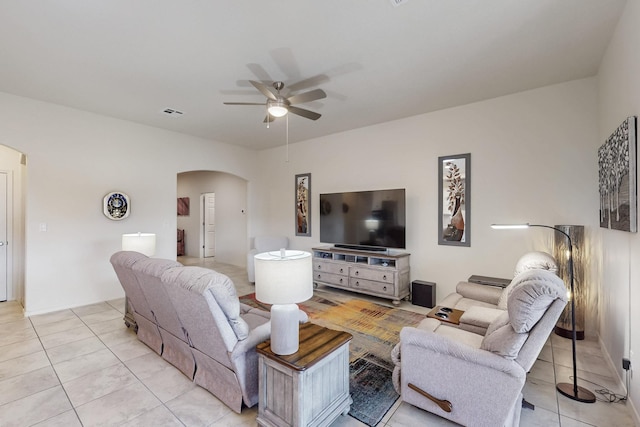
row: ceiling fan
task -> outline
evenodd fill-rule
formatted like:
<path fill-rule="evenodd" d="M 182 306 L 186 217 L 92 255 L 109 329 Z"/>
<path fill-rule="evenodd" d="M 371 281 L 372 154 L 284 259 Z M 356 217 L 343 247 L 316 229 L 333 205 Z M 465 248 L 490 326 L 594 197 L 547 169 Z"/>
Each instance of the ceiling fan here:
<path fill-rule="evenodd" d="M 280 92 L 285 86 L 283 82 L 279 81 L 273 82 L 272 86 L 275 90 L 275 93 L 266 85 L 260 82 L 250 80 L 249 82 L 267 98 L 266 103 L 228 102 L 224 102 L 225 105 L 261 105 L 266 106 L 268 113 L 263 122 L 273 121 L 276 118 L 285 116 L 289 112 L 312 120 L 316 120 L 320 118 L 321 114 L 309 110 L 294 106 L 296 104 L 309 102 L 325 98 L 326 94 L 322 89 L 316 89 L 287 97 L 283 96 Z"/>

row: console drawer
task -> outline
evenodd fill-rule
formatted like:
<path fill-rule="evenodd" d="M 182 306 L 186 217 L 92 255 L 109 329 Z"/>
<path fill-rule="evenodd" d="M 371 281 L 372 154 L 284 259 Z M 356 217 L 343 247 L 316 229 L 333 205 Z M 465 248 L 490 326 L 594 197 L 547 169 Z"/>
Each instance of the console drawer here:
<path fill-rule="evenodd" d="M 351 277 L 349 280 L 349 285 L 351 288 L 364 290 L 365 291 L 369 291 L 381 294 L 394 295 L 394 291 L 395 289 L 393 283 L 389 284 L 382 282 L 368 280 L 359 278 Z"/>
<path fill-rule="evenodd" d="M 395 272 L 391 271 L 375 269 L 363 268 L 352 268 L 350 276 L 357 279 L 362 279 L 381 282 L 391 284 L 395 283 Z"/>
<path fill-rule="evenodd" d="M 337 274 L 341 274 L 346 276 L 348 273 L 348 267 L 343 264 L 338 264 L 329 262 L 315 261 L 313 268 L 314 272 L 330 273 Z"/>
<path fill-rule="evenodd" d="M 346 287 L 349 283 L 347 276 L 343 276 L 341 275 L 323 272 L 314 271 L 313 278 L 314 281 L 328 283 Z"/>

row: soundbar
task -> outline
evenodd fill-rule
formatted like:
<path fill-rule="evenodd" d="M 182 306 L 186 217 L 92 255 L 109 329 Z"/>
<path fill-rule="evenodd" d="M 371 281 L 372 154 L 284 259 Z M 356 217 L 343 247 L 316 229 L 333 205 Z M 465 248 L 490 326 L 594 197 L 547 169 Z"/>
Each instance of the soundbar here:
<path fill-rule="evenodd" d="M 383 247 L 371 246 L 360 245 L 338 244 L 334 244 L 334 247 L 342 249 L 354 250 L 358 251 L 377 252 L 383 252 L 387 253 L 388 249 Z"/>

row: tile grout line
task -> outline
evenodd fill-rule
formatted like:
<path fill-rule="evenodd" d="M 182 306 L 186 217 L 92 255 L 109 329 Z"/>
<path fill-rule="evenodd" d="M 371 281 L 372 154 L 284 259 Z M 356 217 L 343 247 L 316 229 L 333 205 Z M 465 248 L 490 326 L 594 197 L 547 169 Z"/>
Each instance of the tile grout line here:
<path fill-rule="evenodd" d="M 63 384 L 51 360 L 47 350 L 42 342 L 40 335 L 34 325 L 31 317 L 28 317 L 30 323 L 40 343 L 52 369 L 58 381 L 59 385 L 65 394 L 66 397 L 80 424 L 82 427 L 84 425 L 80 417 L 71 401 L 66 389 Z M 51 419 L 52 417 L 48 417 L 47 420 Z M 62 414 L 61 413 L 54 416 L 58 416 Z M 79 318 L 75 313 L 74 311 L 74 315 Z M 41 422 L 46 420 L 42 420 Z"/>
<path fill-rule="evenodd" d="M 186 426 L 182 420 L 177 415 L 145 384 L 142 379 L 137 376 L 125 362 L 119 358 L 117 354 L 115 354 L 109 345 L 103 341 L 83 319 L 78 316 L 83 323 L 88 327 L 96 338 L 117 358 L 120 363 L 127 371 L 131 373 L 138 383 L 140 384 L 156 398 L 161 403 L 150 410 L 163 406 L 176 418 L 181 425 Z M 150 411 L 146 411 L 130 419 L 128 419 L 124 422 L 130 422 Z M 151 353 L 161 358 L 161 356 L 152 351 Z M 118 390 L 107 394 L 107 395 L 122 391 Z M 86 404 L 99 399 L 97 398 L 93 400 L 85 403 Z M 140 342 L 137 337 L 136 335 L 136 341 Z M 120 312 L 117 308 L 112 306 L 115 309 Z M 111 306 L 108 302 L 104 302 Z"/>

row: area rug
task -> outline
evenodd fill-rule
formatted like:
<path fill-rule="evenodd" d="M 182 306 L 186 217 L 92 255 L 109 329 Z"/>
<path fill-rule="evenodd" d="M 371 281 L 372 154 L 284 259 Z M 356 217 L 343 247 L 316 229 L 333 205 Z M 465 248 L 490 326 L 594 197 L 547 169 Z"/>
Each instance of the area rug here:
<path fill-rule="evenodd" d="M 353 401 L 349 415 L 370 426 L 377 425 L 399 397 L 393 388 L 391 376 L 393 367 L 390 357 L 391 350 L 398 343 L 400 330 L 405 326 L 414 326 L 424 319 L 424 315 L 397 308 L 392 308 L 346 295 L 316 290 L 312 299 L 298 304 L 300 308 L 307 313 L 312 322 L 331 329 L 346 331 L 352 335 L 353 339 L 350 343 L 350 391 Z M 255 300 L 255 293 L 240 297 L 240 301 L 251 306 L 269 310 L 270 306 Z"/>

